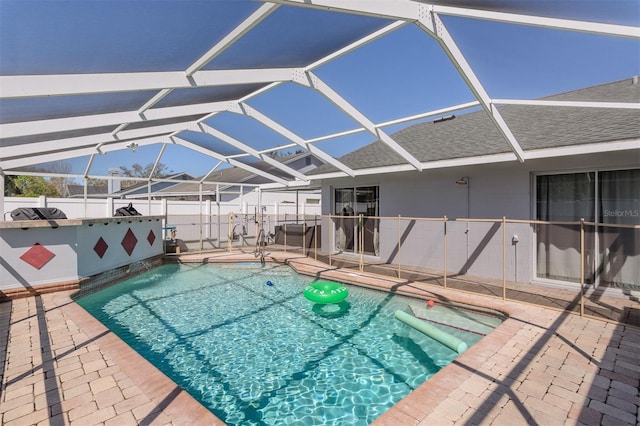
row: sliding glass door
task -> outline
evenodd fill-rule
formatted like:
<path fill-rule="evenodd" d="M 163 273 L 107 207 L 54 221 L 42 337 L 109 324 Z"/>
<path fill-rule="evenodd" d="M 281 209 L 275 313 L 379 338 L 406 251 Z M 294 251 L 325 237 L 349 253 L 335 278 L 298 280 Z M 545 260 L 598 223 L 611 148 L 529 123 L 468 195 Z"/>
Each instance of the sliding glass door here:
<path fill-rule="evenodd" d="M 561 222 L 577 222 L 582 220 L 603 225 L 585 225 L 585 262 L 584 267 L 585 283 L 601 284 L 625 287 L 639 285 L 640 263 L 638 231 L 634 229 L 616 227 L 615 224 L 636 225 L 640 223 L 640 169 L 611 171 L 594 171 L 566 174 L 536 176 L 536 219 L 543 221 L 560 222 L 552 224 L 541 224 L 536 227 L 537 249 L 536 266 L 538 278 L 572 282 L 580 282 L 580 226 Z"/>
<path fill-rule="evenodd" d="M 638 229 L 616 227 L 615 225 L 640 225 L 640 169 L 634 170 L 606 171 L 598 173 L 598 212 L 599 222 L 605 224 L 598 229 L 597 240 L 599 259 L 597 267 L 597 275 L 601 284 L 616 287 L 640 289 L 640 238 Z"/>
<path fill-rule="evenodd" d="M 343 188 L 335 190 L 335 207 L 334 214 L 341 217 L 336 220 L 335 248 L 339 251 L 351 252 L 355 252 L 355 227 L 357 220 L 354 216 L 355 192 L 355 188 Z"/>
<path fill-rule="evenodd" d="M 378 251 L 379 211 L 379 186 L 368 186 L 366 187 L 340 188 L 335 189 L 334 198 L 334 214 L 340 216 L 336 221 L 335 249 L 339 251 L 350 252 L 360 252 L 361 246 L 365 254 L 377 255 Z"/>

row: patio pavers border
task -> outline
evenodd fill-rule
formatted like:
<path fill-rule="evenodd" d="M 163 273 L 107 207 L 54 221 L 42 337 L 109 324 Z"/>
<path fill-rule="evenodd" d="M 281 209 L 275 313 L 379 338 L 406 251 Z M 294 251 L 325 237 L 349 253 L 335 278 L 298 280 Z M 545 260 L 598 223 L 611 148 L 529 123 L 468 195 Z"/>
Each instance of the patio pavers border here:
<path fill-rule="evenodd" d="M 434 297 L 498 309 L 509 314 L 508 320 L 376 420 L 376 425 L 455 424 L 635 424 L 640 422 L 639 406 L 640 364 L 636 355 L 640 349 L 640 330 L 627 325 L 580 317 L 570 313 L 439 288 L 435 286 L 350 270 L 338 271 L 312 259 L 289 253 L 272 253 L 274 260 L 289 263 L 302 273 L 354 282 L 430 298 Z M 0 393 L 0 424 L 224 424 L 71 300 L 71 290 L 0 303 L 0 342 L 8 342 L 0 358 L 4 360 Z M 202 262 L 248 260 L 253 256 L 223 254 L 191 259 Z"/>

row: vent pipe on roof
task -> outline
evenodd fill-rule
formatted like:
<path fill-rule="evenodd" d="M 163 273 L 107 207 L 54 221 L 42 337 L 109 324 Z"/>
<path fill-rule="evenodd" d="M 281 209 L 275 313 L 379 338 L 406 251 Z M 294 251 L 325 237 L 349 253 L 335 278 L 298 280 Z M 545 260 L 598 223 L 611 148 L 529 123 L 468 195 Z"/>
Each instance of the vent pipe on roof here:
<path fill-rule="evenodd" d="M 633 76 L 632 79 L 632 84 L 634 85 L 638 84 L 638 78 L 640 78 L 636 75 L 637 76 Z"/>
<path fill-rule="evenodd" d="M 456 118 L 456 116 L 455 115 L 451 115 L 449 116 L 443 117 L 433 120 L 433 123 L 440 123 L 446 121 L 452 120 Z"/>

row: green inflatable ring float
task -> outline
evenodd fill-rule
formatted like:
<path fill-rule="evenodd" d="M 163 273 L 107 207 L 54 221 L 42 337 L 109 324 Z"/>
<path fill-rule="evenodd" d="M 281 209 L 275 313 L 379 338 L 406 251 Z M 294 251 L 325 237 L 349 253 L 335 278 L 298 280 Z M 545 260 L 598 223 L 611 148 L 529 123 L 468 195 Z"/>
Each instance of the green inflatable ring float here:
<path fill-rule="evenodd" d="M 348 289 L 341 284 L 332 282 L 320 281 L 309 284 L 304 290 L 303 294 L 307 299 L 315 303 L 323 304 L 338 303 L 346 299 L 348 295 Z"/>

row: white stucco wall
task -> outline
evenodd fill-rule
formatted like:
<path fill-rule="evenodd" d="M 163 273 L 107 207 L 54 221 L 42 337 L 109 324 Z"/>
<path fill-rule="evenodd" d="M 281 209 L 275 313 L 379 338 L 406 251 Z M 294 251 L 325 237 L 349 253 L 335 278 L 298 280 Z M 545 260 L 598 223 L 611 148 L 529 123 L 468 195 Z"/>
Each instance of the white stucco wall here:
<path fill-rule="evenodd" d="M 21 287 L 28 288 L 35 285 L 57 282 L 71 281 L 78 278 L 78 263 L 69 259 L 77 259 L 78 247 L 76 241 L 76 227 L 60 227 L 56 228 L 46 227 L 48 228 L 8 229 L 0 229 L 0 290 Z M 19 258 L 36 242 L 56 255 L 39 270 Z"/>
<path fill-rule="evenodd" d="M 85 248 L 78 251 L 77 259 L 79 276 L 85 277 L 104 272 L 105 265 L 109 265 L 105 270 L 108 270 L 142 260 L 163 253 L 163 239 L 162 224 L 160 219 L 154 219 L 150 220 L 145 217 L 127 218 L 123 217 L 121 222 L 101 222 L 91 225 L 87 225 L 78 229 L 77 238 L 78 247 Z M 124 249 L 121 243 L 130 228 L 138 240 L 130 256 Z M 110 246 L 100 259 L 93 249 L 100 237 Z M 152 244 L 147 240 L 151 231 L 154 237 Z"/>
<path fill-rule="evenodd" d="M 334 214 L 334 189 L 361 186 L 379 186 L 380 216 L 391 218 L 400 215 L 405 217 L 440 218 L 446 215 L 450 221 L 447 225 L 447 273 L 462 273 L 495 279 L 503 279 L 502 260 L 503 232 L 501 223 L 481 222 L 470 222 L 467 235 L 467 223 L 454 220 L 467 217 L 468 207 L 471 219 L 501 219 L 504 215 L 507 219 L 530 220 L 535 218 L 535 174 L 539 174 L 613 168 L 637 168 L 638 151 L 626 152 L 622 151 L 545 159 L 450 168 L 326 180 L 322 182 L 322 214 Z M 436 222 L 417 222 L 401 221 L 400 234 L 406 235 L 399 250 L 401 264 L 443 270 L 443 224 Z M 509 281 L 526 282 L 535 281 L 535 230 L 530 224 L 506 223 L 506 274 Z M 380 249 L 379 260 L 392 263 L 398 262 L 398 224 L 390 219 L 382 219 L 380 227 Z M 322 246 L 327 251 L 333 238 L 330 233 L 323 233 Z M 460 177 L 468 177 L 469 185 L 455 184 Z M 519 242 L 512 242 L 516 234 Z M 467 208 L 467 191 L 470 203 Z M 411 226 L 411 233 L 404 232 Z M 327 220 L 325 226 L 331 225 Z"/>
<path fill-rule="evenodd" d="M 162 217 L 136 217 L 135 219 L 115 218 L 96 220 L 60 220 L 50 225 L 45 221 L 35 221 L 7 222 L 0 225 L 0 290 L 18 289 L 47 284 L 69 283 L 126 265 L 156 256 L 163 253 Z M 52 253 L 53 257 L 39 268 L 20 259 L 37 243 Z M 123 249 L 122 242 L 129 228 L 138 241 L 130 255 Z M 101 259 L 94 248 L 101 237 L 108 246 Z M 155 237 L 151 243 L 148 239 L 150 231 Z"/>

